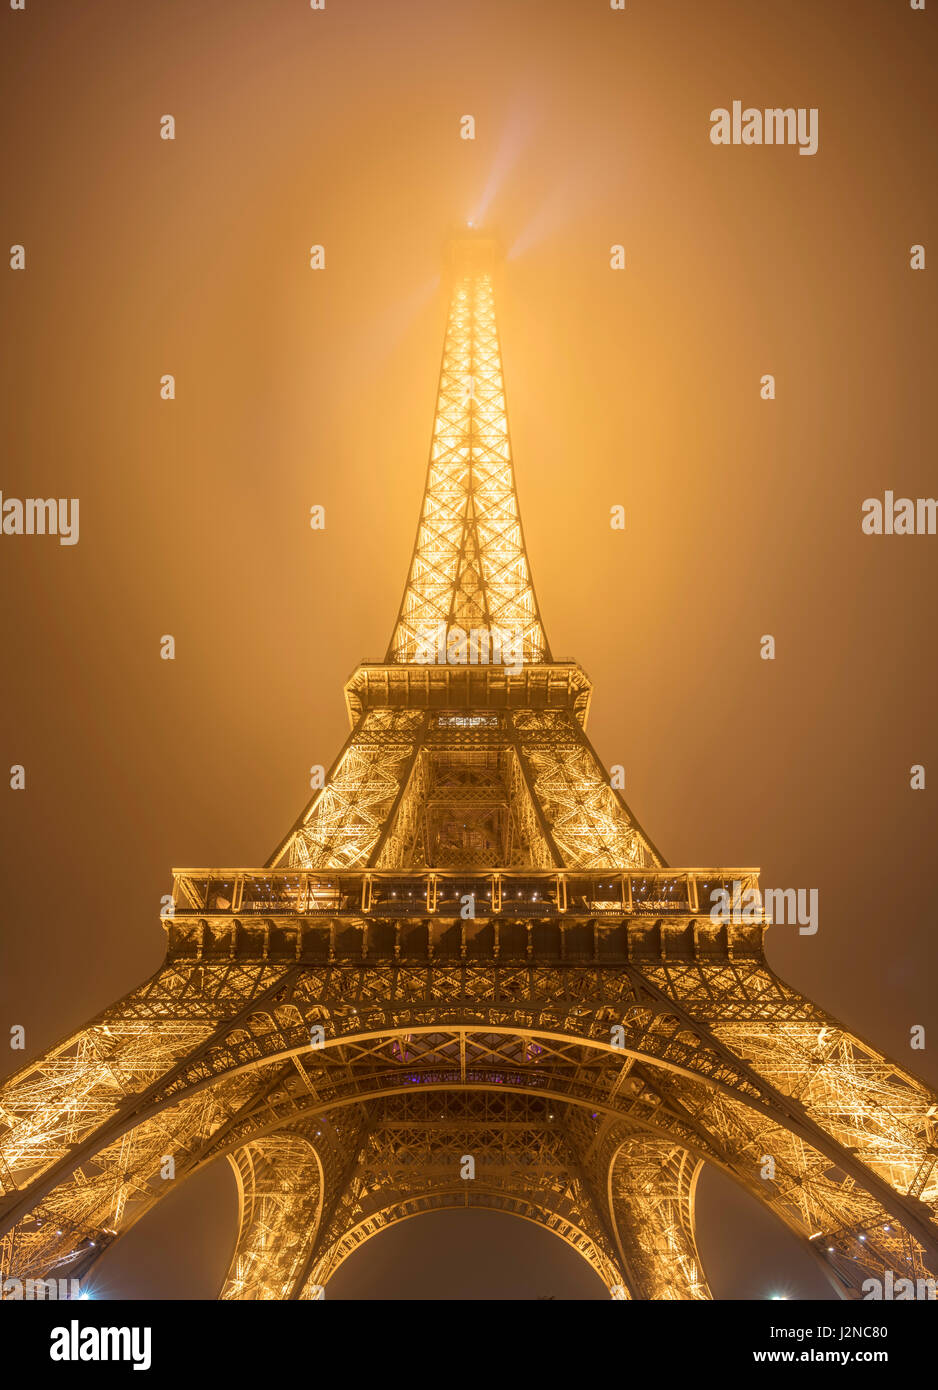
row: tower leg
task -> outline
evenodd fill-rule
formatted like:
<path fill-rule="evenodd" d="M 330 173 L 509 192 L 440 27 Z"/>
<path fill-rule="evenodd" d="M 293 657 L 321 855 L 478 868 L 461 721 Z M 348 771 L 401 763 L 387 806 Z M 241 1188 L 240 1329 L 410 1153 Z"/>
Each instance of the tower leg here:
<path fill-rule="evenodd" d="M 242 1147 L 230 1159 L 237 1177 L 239 1193 L 239 1231 L 235 1251 L 219 1297 L 224 1300 L 291 1299 L 315 1243 L 322 1210 L 323 1190 L 322 1169 L 316 1149 L 307 1135 L 281 1130 Z"/>

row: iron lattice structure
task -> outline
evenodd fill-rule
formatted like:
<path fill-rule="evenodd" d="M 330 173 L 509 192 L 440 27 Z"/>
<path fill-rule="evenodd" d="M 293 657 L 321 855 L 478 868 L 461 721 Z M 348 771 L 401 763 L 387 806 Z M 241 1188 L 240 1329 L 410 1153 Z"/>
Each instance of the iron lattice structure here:
<path fill-rule="evenodd" d="M 493 301 L 491 245 L 475 239 L 454 246 L 454 278 L 425 496 L 404 597 L 385 662 L 360 666 L 345 688 L 352 732 L 322 787 L 264 868 L 176 870 L 165 963 L 151 979 L 10 1079 L 0 1091 L 0 1267 L 9 1278 L 84 1272 L 173 1185 L 160 1175 L 172 1156 L 177 1182 L 224 1155 L 236 1171 L 242 1218 L 221 1298 L 315 1299 L 346 1256 L 389 1225 L 435 1209 L 481 1206 L 542 1224 L 580 1253 L 616 1298 L 703 1299 L 711 1297 L 694 1239 L 694 1187 L 705 1161 L 727 1172 L 802 1240 L 845 1298 L 887 1269 L 926 1279 L 938 1264 L 938 1097 L 919 1080 L 784 984 L 767 966 L 762 946 L 767 920 L 714 923 L 708 911 L 715 888 L 758 889 L 755 870 L 669 868 L 611 782 L 585 734 L 591 685 L 579 665 L 552 661 L 534 595 L 518 512 Z M 475 1159 L 475 1178 L 462 1177 L 464 1156 Z"/>

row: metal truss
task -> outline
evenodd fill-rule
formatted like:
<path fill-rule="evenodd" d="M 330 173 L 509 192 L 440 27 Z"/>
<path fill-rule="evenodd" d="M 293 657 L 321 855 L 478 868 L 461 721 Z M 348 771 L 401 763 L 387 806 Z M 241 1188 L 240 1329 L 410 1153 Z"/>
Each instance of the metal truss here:
<path fill-rule="evenodd" d="M 581 1254 L 611 1288 L 622 1281 L 609 1235 L 595 1209 L 562 1125 L 560 1109 L 544 1098 L 482 1092 L 423 1093 L 391 1096 L 372 1107 L 371 1126 L 357 1164 L 355 1182 L 347 1189 L 330 1227 L 325 1232 L 310 1275 L 313 1284 L 324 1285 L 343 1261 L 379 1230 L 427 1211 L 470 1207 L 509 1212 L 547 1227 Z M 462 1175 L 467 1157 L 477 1166 L 471 1178 Z"/>
<path fill-rule="evenodd" d="M 615 1299 L 709 1299 L 694 1235 L 695 1184 L 703 1162 L 720 1168 L 795 1233 L 843 1297 L 856 1297 L 864 1279 L 891 1270 L 917 1279 L 938 1268 L 938 1094 L 786 985 L 767 967 L 762 944 L 767 921 L 713 923 L 708 911 L 713 888 L 759 883 L 754 870 L 669 868 L 609 779 L 585 733 L 590 684 L 578 666 L 551 662 L 530 580 L 514 489 L 487 249 L 473 243 L 459 252 L 427 487 L 406 594 L 385 664 L 360 666 L 345 689 L 353 729 L 333 768 L 264 868 L 178 869 L 164 965 L 150 979 L 0 1087 L 0 1268 L 8 1278 L 84 1272 L 176 1183 L 220 1160 L 233 1164 L 241 1202 L 238 1241 L 220 1296 L 237 1300 L 318 1298 L 341 1263 L 387 1227 L 431 1210 L 482 1207 L 539 1223 L 581 1254 Z M 522 668 L 421 664 L 416 647 L 422 623 L 522 631 Z"/>
<path fill-rule="evenodd" d="M 542 812 L 559 863 L 569 867 L 600 868 L 661 867 L 662 860 L 610 783 L 610 779 L 575 718 L 567 711 L 525 712 L 512 716 L 517 747 L 533 788 L 533 795 Z"/>
<path fill-rule="evenodd" d="M 634 1287 L 644 1299 L 677 1300 L 704 1300 L 710 1297 L 694 1238 L 693 1201 L 697 1177 L 703 1164 L 685 1150 L 652 1136 L 638 1135 L 623 1142 L 609 1171 L 609 1198 L 621 1247 L 629 1252 L 629 1266 Z"/>
<path fill-rule="evenodd" d="M 865 1164 L 843 1139 L 882 1131 L 889 1115 L 902 1117 L 910 1172 L 928 1162 L 930 1095 L 921 1084 L 897 1071 L 892 1090 L 879 1073 L 874 1101 L 865 1074 L 850 1070 L 853 1097 L 878 1108 L 875 1125 L 854 1117 L 849 1133 L 822 1094 L 812 1103 L 808 1086 L 792 1084 L 794 1054 L 761 1067 L 729 1050 L 719 1035 L 727 1015 L 742 1019 L 744 997 L 751 997 L 753 1021 L 765 1016 L 770 975 L 760 961 L 699 964 L 696 995 L 719 999 L 717 1020 L 690 1019 L 678 1002 L 647 981 L 652 969 L 471 965 L 414 968 L 388 964 L 288 968 L 267 998 L 218 1028 L 211 1039 L 130 1107 L 115 1097 L 111 1118 L 67 1154 L 59 1174 L 43 1172 L 5 1203 L 7 1221 L 26 1211 L 8 1234 L 5 1267 L 29 1278 L 80 1257 L 88 1264 L 167 1189 L 158 1171 L 169 1153 L 180 1179 L 208 1162 L 314 1118 L 301 1150 L 328 1168 L 337 1201 L 351 1156 L 341 1145 L 388 1117 L 387 1106 L 438 1095 L 457 1146 L 457 1112 L 465 1097 L 541 1097 L 563 1121 L 568 1153 L 580 1155 L 583 1187 L 571 1189 L 580 1212 L 537 1201 L 530 1181 L 492 1165 L 493 1142 L 476 1140 L 483 1182 L 474 1187 L 410 1159 L 417 1188 L 394 1185 L 385 1147 L 373 1171 L 388 1175 L 380 1209 L 369 1207 L 339 1208 L 310 1279 L 324 1284 L 345 1230 L 365 1234 L 434 1203 L 521 1201 L 553 1230 L 565 1221 L 577 1249 L 588 1236 L 591 1263 L 611 1289 L 623 1285 L 639 1297 L 707 1297 L 692 1238 L 693 1191 L 686 1163 L 678 1184 L 674 1166 L 683 1153 L 721 1165 L 823 1256 L 836 1286 L 848 1292 L 876 1270 L 901 1269 L 921 1278 L 935 1257 L 934 1200 L 922 1205 L 872 1150 Z M 271 1226 L 270 1200 L 256 1223 L 252 1198 L 227 1290 L 286 1288 L 300 1259 L 271 1273 L 256 1255 L 255 1232 Z M 643 1216 L 618 1171 L 627 1135 L 632 1154 L 641 1135 L 642 1172 L 653 1157 L 658 1169 L 655 1207 Z M 280 1147 L 281 1220 L 299 1219 L 297 1201 L 311 1200 L 304 1166 Z M 774 1010 L 821 1033 L 832 1025 L 775 980 Z M 653 1252 L 682 1242 L 681 1260 L 668 1258 L 665 1283 L 652 1277 Z M 612 1265 L 597 1232 L 599 1220 L 623 1244 Z M 538 1140 L 543 1178 L 569 1174 Z M 624 1030 L 624 1047 L 609 1043 L 611 1021 Z M 477 1136 L 491 1135 L 492 1113 L 480 1115 Z M 317 1023 L 329 1042 L 321 1049 L 309 1045 Z M 789 1068 L 785 1092 L 777 1087 L 782 1059 Z M 771 1181 L 760 1176 L 767 1155 L 775 1162 Z M 328 1144 L 340 1155 L 329 1164 L 321 1158 Z"/>
<path fill-rule="evenodd" d="M 290 1298 L 304 1265 L 307 1241 L 315 1238 L 322 1206 L 322 1171 L 316 1147 L 306 1136 L 283 1130 L 241 1147 L 232 1158 L 239 1194 L 239 1232 L 236 1248 L 220 1297 L 227 1300 L 269 1300 Z"/>
<path fill-rule="evenodd" d="M 510 633 L 524 661 L 536 663 L 551 660 L 530 576 L 514 482 L 500 351 L 496 323 L 492 274 L 485 242 L 465 244 L 456 270 L 446 331 L 425 494 L 408 580 L 387 658 L 390 663 L 418 661 L 422 635 L 443 625 L 444 641 L 451 630 Z"/>
<path fill-rule="evenodd" d="M 405 782 L 413 767 L 426 717 L 419 712 L 384 709 L 367 712 L 361 719 L 321 791 L 312 800 L 298 824 L 272 858 L 271 866 L 306 868 L 329 867 L 357 867 L 370 863 L 398 804 Z"/>

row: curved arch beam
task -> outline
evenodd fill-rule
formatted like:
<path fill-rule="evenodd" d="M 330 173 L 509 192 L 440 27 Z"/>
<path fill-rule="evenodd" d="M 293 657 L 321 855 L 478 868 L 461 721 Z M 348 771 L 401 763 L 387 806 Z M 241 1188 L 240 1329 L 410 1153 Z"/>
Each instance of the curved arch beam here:
<path fill-rule="evenodd" d="M 533 1047 L 553 1071 L 566 1072 L 571 1094 L 578 1085 L 582 1096 L 588 1100 L 590 1088 L 577 1081 L 586 1058 L 601 1070 L 603 1057 L 618 1064 L 630 1057 L 693 1081 L 701 1081 L 768 1113 L 798 1133 L 874 1195 L 896 1220 L 900 1220 L 923 1246 L 938 1259 L 938 1234 L 927 1206 L 898 1190 L 887 1178 L 855 1157 L 855 1146 L 846 1147 L 817 1122 L 801 1101 L 774 1088 L 714 1038 L 695 1038 L 690 1021 L 671 1003 L 657 1015 L 635 1009 L 634 1027 L 642 1031 L 645 1051 L 633 1046 L 618 1048 L 592 1035 L 596 1023 L 575 1032 L 569 1029 L 541 1031 L 514 1022 L 503 1009 L 500 1021 L 502 1036 L 514 1045 L 500 1048 L 495 1064 L 531 1071 Z M 311 1053 L 330 1089 L 326 1060 L 338 1049 L 350 1049 L 353 1063 L 381 1061 L 395 1071 L 406 1058 L 391 1056 L 385 1045 L 400 1039 L 444 1038 L 452 1050 L 462 1039 L 484 1033 L 484 1024 L 460 1028 L 405 1022 L 381 1032 L 344 1022 L 345 1033 L 312 1054 L 306 1033 L 303 1046 L 283 1047 L 284 1035 L 296 1029 L 274 1027 L 271 1014 L 265 1014 L 265 1032 L 249 1036 L 252 1052 L 266 1039 L 267 1052 L 245 1059 L 243 1030 L 231 1028 L 229 1042 L 201 1050 L 195 1073 L 179 1067 L 170 1094 L 149 1097 L 149 1106 L 111 1121 L 5 1206 L 0 1231 L 9 1228 L 79 1163 L 171 1102 L 211 1086 L 213 1082 Z M 339 1071 L 347 1075 L 350 1067 L 344 1056 L 339 1059 Z M 435 1050 L 446 1069 L 448 1061 L 442 1047 Z M 534 1071 L 549 1069 L 537 1062 Z"/>
<path fill-rule="evenodd" d="M 562 1240 L 588 1263 L 614 1297 L 631 1297 L 616 1266 L 587 1233 L 559 1214 L 522 1198 L 484 1189 L 473 1192 L 468 1200 L 464 1190 L 441 1190 L 404 1200 L 381 1209 L 351 1228 L 320 1256 L 298 1295 L 301 1300 L 317 1298 L 341 1265 L 371 1239 L 403 1221 L 441 1210 L 470 1208 L 512 1215 L 543 1227 Z"/>
<path fill-rule="evenodd" d="M 136 1145 L 149 1134 L 150 1161 L 155 1163 L 167 1141 L 179 1148 L 179 1131 L 188 1125 L 196 1139 L 230 1124 L 232 1115 L 247 1108 L 265 1074 L 275 1082 L 290 1062 L 304 1086 L 323 1097 L 323 1109 L 342 1103 L 359 1103 L 376 1094 L 401 1088 L 401 1078 L 413 1070 L 408 1084 L 456 1083 L 455 1059 L 461 1057 L 460 1083 L 465 1089 L 536 1086 L 571 1101 L 635 1118 L 648 1085 L 640 1082 L 637 1095 L 624 1086 L 609 1106 L 610 1068 L 619 1074 L 636 1060 L 630 1051 L 564 1033 L 536 1034 L 531 1028 L 514 1028 L 505 1019 L 501 1035 L 487 1034 L 483 1045 L 477 1043 L 477 1029 L 442 1030 L 424 1025 L 404 1034 L 400 1029 L 385 1036 L 359 1032 L 320 1050 L 306 1049 L 311 1070 L 306 1071 L 296 1050 L 222 1075 L 220 1083 L 207 1076 L 187 1090 L 174 1092 L 172 1112 L 156 1108 L 134 1135 Z M 734 1094 L 724 1082 L 694 1074 L 656 1055 L 640 1057 L 659 1076 L 658 1089 L 669 1076 L 681 1082 L 678 1111 L 687 1112 L 686 1096 L 696 1090 L 712 1101 L 704 1133 L 727 1132 L 727 1117 L 735 1104 L 786 1128 L 854 1177 L 861 1175 L 860 1185 L 875 1196 L 876 1177 L 811 1125 L 792 1121 L 789 1108 L 755 1104 L 749 1087 Z M 126 1137 L 134 1132 L 135 1120 L 128 1117 L 118 1138 L 105 1147 L 112 1174 L 119 1174 L 125 1192 L 132 1169 Z M 89 1215 L 75 1223 L 73 1210 L 66 1218 L 89 1235 L 91 1198 L 106 1197 L 107 1174 L 95 1190 L 83 1173 L 82 1198 Z M 892 1200 L 879 1201 L 880 1211 L 909 1227 L 894 1190 L 880 1181 Z M 120 1227 L 120 1207 L 123 1197 L 118 1193 L 106 1232 Z M 291 1114 L 296 1102 L 283 1091 L 280 1114 Z M 273 1013 L 263 1015 L 267 1032 L 278 1033 Z M 54 1202 L 46 1215 L 61 1220 L 61 1207 Z M 661 1104 L 652 1087 L 651 1105 Z M 98 1220 L 109 1221 L 98 1205 Z"/>

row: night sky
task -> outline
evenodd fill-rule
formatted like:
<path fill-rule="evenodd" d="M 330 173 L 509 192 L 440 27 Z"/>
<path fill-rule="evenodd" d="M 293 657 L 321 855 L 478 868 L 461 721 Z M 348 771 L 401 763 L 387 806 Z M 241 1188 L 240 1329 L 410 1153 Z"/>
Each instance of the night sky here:
<path fill-rule="evenodd" d="M 507 253 L 496 285 L 516 474 L 534 583 L 555 660 L 579 660 L 595 683 L 589 733 L 603 763 L 626 767 L 626 798 L 671 865 L 760 865 L 765 886 L 819 889 L 820 931 L 770 930 L 768 957 L 782 977 L 903 1064 L 938 1085 L 935 857 L 936 537 L 864 536 L 860 508 L 866 497 L 935 495 L 935 269 L 910 270 L 912 244 L 938 257 L 934 168 L 936 5 L 917 13 L 901 0 L 791 0 L 783 6 L 631 0 L 620 14 L 601 0 L 329 0 L 321 13 L 297 1 L 29 3 L 25 12 L 0 11 L 3 245 L 26 245 L 27 270 L 0 274 L 4 497 L 79 496 L 81 543 L 0 535 L 3 765 L 26 765 L 26 792 L 3 791 L 0 1038 L 23 1023 L 31 1058 L 152 973 L 164 952 L 158 909 L 174 865 L 262 865 L 307 800 L 310 765 L 330 765 L 348 729 L 341 686 L 359 661 L 384 656 L 408 566 L 423 484 L 446 307 L 440 267 L 446 234 L 471 219 L 494 230 Z M 410 1221 L 367 1245 L 340 1270 L 326 1297 L 605 1298 L 590 1269 L 546 1231 L 494 1213 L 449 1212 Z M 235 1243 L 236 1184 L 224 1161 L 174 1192 L 102 1261 L 95 1280 L 108 1296 L 214 1297 Z M 832 1296 L 793 1238 L 721 1174 L 705 1173 L 699 1192 L 699 1247 L 717 1297 Z M 819 108 L 819 149 L 713 146 L 710 110 L 743 104 Z M 325 246 L 326 270 L 309 270 L 310 245 Z M 326 507 L 325 531 L 308 528 L 310 505 Z M 176 637 L 176 661 L 158 659 L 164 633 Z M 159 399 L 162 374 L 175 374 L 176 400 Z M 926 790 L 910 790 L 911 765 L 926 766 Z M 609 529 L 612 505 L 625 505 L 626 531 Z M 175 141 L 158 138 L 164 113 L 176 117 Z M 777 399 L 760 399 L 762 374 L 775 375 Z M 625 245 L 626 270 L 610 270 L 612 245 Z M 475 116 L 476 140 L 459 139 L 462 115 Z M 926 1050 L 909 1049 L 914 1024 L 926 1026 Z M 760 660 L 760 637 L 771 633 L 777 659 Z"/>

